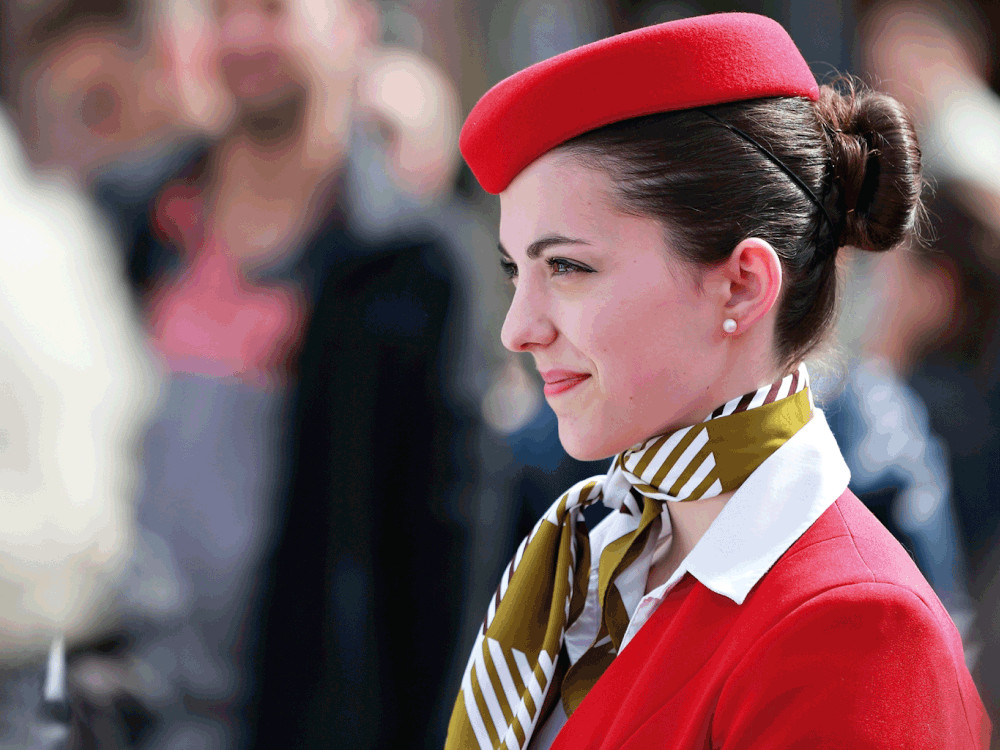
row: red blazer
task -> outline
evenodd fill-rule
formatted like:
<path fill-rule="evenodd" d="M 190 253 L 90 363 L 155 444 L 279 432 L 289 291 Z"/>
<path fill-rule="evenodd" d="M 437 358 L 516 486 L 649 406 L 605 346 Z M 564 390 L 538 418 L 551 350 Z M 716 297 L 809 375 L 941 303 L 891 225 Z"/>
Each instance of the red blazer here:
<path fill-rule="evenodd" d="M 830 507 L 776 563 L 740 606 L 686 575 L 607 670 L 562 729 L 551 750 L 784 750 L 788 748 L 852 750 L 988 750 L 990 723 L 964 662 L 960 637 L 944 608 L 905 551 L 849 490 Z"/>

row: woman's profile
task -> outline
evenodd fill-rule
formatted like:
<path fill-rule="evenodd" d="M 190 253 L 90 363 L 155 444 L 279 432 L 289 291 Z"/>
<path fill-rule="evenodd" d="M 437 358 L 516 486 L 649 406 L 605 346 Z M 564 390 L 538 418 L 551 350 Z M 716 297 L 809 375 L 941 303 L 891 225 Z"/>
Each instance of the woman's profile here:
<path fill-rule="evenodd" d="M 887 251 L 912 239 L 921 218 L 920 152 L 909 118 L 895 99 L 870 91 L 819 86 L 788 34 L 773 20 L 750 14 L 716 14 L 639 29 L 559 55 L 507 78 L 485 94 L 468 117 L 461 138 L 462 152 L 483 188 L 500 196 L 500 257 L 515 292 L 500 336 L 508 349 L 532 355 L 567 452 L 579 459 L 610 458 L 608 473 L 577 484 L 559 498 L 518 548 L 485 615 L 452 714 L 446 748 L 572 749 L 987 748 L 990 726 L 963 660 L 962 642 L 948 615 L 907 554 L 847 488 L 850 473 L 810 391 L 805 358 L 823 340 L 836 314 L 838 248 Z M 599 501 L 613 512 L 588 531 L 581 509 Z"/>

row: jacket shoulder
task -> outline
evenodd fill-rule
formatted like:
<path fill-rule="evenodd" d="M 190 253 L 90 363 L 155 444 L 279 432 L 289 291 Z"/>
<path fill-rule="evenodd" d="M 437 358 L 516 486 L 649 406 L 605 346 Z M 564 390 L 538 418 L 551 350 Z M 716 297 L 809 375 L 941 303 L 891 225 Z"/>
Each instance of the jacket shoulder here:
<path fill-rule="evenodd" d="M 906 551 L 850 491 L 846 491 L 777 562 L 747 599 L 742 619 L 754 632 L 747 642 L 749 647 L 732 672 L 720 700 L 719 726 L 748 731 L 754 721 L 745 708 L 755 703 L 748 696 L 773 677 L 774 690 L 795 663 L 812 676 L 801 678 L 801 696 L 823 695 L 826 705 L 843 704 L 839 729 L 853 739 L 843 746 L 879 747 L 871 728 L 877 723 L 910 740 L 906 747 L 939 747 L 934 743 L 955 732 L 955 747 L 980 748 L 989 726 L 965 663 L 961 638 L 949 615 Z M 907 734 L 910 730 L 920 719 L 926 719 L 925 733 Z M 846 706 L 851 703 L 879 702 L 862 710 Z M 878 697 L 892 695 L 891 702 Z"/>
<path fill-rule="evenodd" d="M 942 605 L 906 550 L 901 545 L 850 490 L 846 490 L 780 558 L 748 598 L 765 599 L 791 606 L 835 588 L 861 583 L 875 583 L 907 591 L 929 608 L 947 617 Z"/>

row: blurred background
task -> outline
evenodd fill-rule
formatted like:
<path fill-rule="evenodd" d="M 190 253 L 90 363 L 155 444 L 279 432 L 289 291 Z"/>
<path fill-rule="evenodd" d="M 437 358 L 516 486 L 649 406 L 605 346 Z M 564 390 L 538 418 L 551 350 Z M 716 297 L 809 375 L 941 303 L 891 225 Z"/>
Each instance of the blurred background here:
<path fill-rule="evenodd" d="M 956 620 L 983 699 L 1000 725 L 1000 60 L 994 51 L 1000 6 L 983 1 L 748 0 L 744 2 L 544 0 L 0 0 L 0 212 L 5 232 L 0 289 L 0 490 L 12 511 L 0 537 L 0 748 L 439 748 L 466 655 L 497 577 L 523 534 L 566 486 L 607 467 L 571 461 L 563 452 L 532 366 L 502 351 L 498 334 L 509 296 L 495 258 L 498 201 L 480 190 L 456 151 L 460 122 L 487 87 L 528 64 L 611 33 L 707 12 L 737 10 L 769 14 L 788 29 L 821 81 L 850 72 L 903 100 L 916 119 L 932 188 L 929 201 L 934 230 L 926 245 L 868 259 L 844 251 L 845 303 L 837 339 L 815 359 L 820 398 L 852 469 L 852 487 L 910 551 Z"/>

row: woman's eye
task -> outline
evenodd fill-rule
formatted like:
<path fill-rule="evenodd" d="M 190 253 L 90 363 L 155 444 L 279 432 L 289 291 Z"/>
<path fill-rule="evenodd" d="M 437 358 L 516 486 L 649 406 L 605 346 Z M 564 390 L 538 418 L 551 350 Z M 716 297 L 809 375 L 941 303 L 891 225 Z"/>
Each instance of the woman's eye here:
<path fill-rule="evenodd" d="M 588 270 L 574 263 L 558 258 L 551 258 L 546 261 L 551 268 L 554 275 L 564 275 L 575 272 L 587 271 Z"/>
<path fill-rule="evenodd" d="M 508 279 L 514 279 L 517 275 L 517 267 L 515 263 L 502 259 L 500 263 L 501 270 Z"/>

